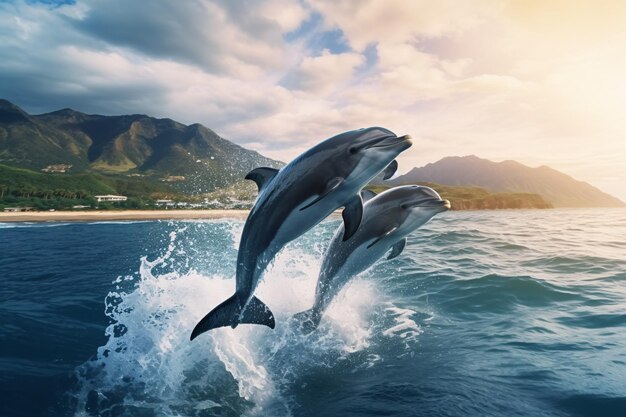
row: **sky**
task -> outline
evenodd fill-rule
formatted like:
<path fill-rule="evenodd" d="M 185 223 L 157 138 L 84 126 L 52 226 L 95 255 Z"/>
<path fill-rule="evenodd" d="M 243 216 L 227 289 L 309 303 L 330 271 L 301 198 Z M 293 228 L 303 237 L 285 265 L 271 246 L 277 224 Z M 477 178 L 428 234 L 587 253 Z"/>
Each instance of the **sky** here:
<path fill-rule="evenodd" d="M 171 118 L 187 124 L 200 122 L 224 137 L 273 158 L 288 161 L 321 140 L 347 130 L 375 125 L 413 136 L 415 145 L 399 158 L 400 172 L 454 155 L 476 155 L 496 161 L 512 159 L 530 166 L 548 165 L 626 200 L 626 1 L 529 0 L 334 0 L 204 1 L 146 0 L 0 1 L 0 96 L 35 114 L 68 107 L 85 112 L 111 115 L 137 113 Z"/>

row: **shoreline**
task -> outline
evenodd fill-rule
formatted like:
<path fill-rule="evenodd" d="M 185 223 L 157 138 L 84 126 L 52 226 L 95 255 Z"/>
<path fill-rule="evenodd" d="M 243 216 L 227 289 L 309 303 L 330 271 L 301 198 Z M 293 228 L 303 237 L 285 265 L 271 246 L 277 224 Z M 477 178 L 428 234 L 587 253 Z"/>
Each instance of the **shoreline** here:
<path fill-rule="evenodd" d="M 248 209 L 207 209 L 195 210 L 173 209 L 171 210 L 104 210 L 82 211 L 51 211 L 15 212 L 0 212 L 0 223 L 21 222 L 78 222 L 103 221 L 163 220 L 185 220 L 246 219 L 249 213 Z M 500 212 L 533 210 L 572 210 L 598 208 L 603 207 L 560 207 L 547 209 L 528 208 L 518 209 L 471 209 L 451 210 L 452 213 L 462 211 L 469 212 Z M 625 209 L 625 207 L 607 207 L 603 209 Z M 336 216 L 341 216 L 341 209 L 331 215 Z"/>
<path fill-rule="evenodd" d="M 106 221 L 149 220 L 184 220 L 207 219 L 221 219 L 228 218 L 245 219 L 250 210 L 220 209 L 206 209 L 204 210 L 106 210 L 84 211 L 57 211 L 11 212 L 8 213 L 0 212 L 0 223 L 5 222 L 61 222 Z"/>

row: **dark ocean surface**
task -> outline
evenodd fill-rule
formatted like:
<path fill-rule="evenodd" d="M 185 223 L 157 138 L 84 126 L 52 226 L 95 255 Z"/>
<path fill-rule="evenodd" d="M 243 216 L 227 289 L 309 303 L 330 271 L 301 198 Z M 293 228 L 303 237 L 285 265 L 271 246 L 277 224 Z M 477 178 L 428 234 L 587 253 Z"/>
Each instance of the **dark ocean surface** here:
<path fill-rule="evenodd" d="M 353 281 L 334 303 L 317 331 L 305 337 L 292 331 L 287 318 L 311 305 L 321 257 L 339 220 L 326 221 L 286 248 L 267 273 L 256 295 L 271 307 L 277 319 L 276 330 L 250 325 L 214 330 L 189 343 L 189 335 L 197 320 L 233 292 L 237 244 L 243 221 L 131 222 L 0 224 L 0 416 L 472 416 L 626 416 L 626 209 L 576 209 L 566 210 L 446 212 L 412 235 L 403 254 L 391 261 L 381 261 Z"/>

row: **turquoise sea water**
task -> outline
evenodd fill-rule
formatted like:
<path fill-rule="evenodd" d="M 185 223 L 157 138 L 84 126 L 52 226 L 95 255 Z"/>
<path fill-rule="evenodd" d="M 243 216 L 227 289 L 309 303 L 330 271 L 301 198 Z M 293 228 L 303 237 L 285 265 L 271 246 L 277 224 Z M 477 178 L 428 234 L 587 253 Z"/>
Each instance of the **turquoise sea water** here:
<path fill-rule="evenodd" d="M 189 334 L 198 319 L 233 292 L 237 243 L 243 226 L 243 221 L 136 222 L 0 224 L 0 416 L 348 416 L 626 416 L 626 209 L 571 210 L 445 212 L 411 236 L 404 253 L 393 261 L 380 262 L 352 282 L 331 307 L 318 331 L 305 337 L 293 332 L 287 323 L 291 315 L 310 306 L 321 258 L 339 220 L 326 221 L 284 249 L 268 272 L 256 295 L 270 306 L 278 319 L 275 331 L 257 325 L 215 330 L 189 343 Z"/>

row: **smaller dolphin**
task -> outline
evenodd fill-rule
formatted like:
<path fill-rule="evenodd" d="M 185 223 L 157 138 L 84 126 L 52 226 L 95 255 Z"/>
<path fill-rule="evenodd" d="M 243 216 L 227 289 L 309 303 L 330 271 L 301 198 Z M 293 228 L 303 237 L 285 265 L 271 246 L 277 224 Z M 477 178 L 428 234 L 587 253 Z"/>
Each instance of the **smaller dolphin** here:
<path fill-rule="evenodd" d="M 426 186 L 409 185 L 392 188 L 378 195 L 370 191 L 363 191 L 363 198 L 372 198 L 364 204 L 363 216 L 360 227 L 350 239 L 344 241 L 342 238 L 344 225 L 337 229 L 324 257 L 317 285 L 315 301 L 312 308 L 294 315 L 295 322 L 304 333 L 309 333 L 317 328 L 327 307 L 344 286 L 355 276 L 371 266 L 391 249 L 387 259 L 396 258 L 406 246 L 406 236 L 429 221 L 433 216 L 450 208 L 450 201 L 442 199 L 436 191 Z"/>

